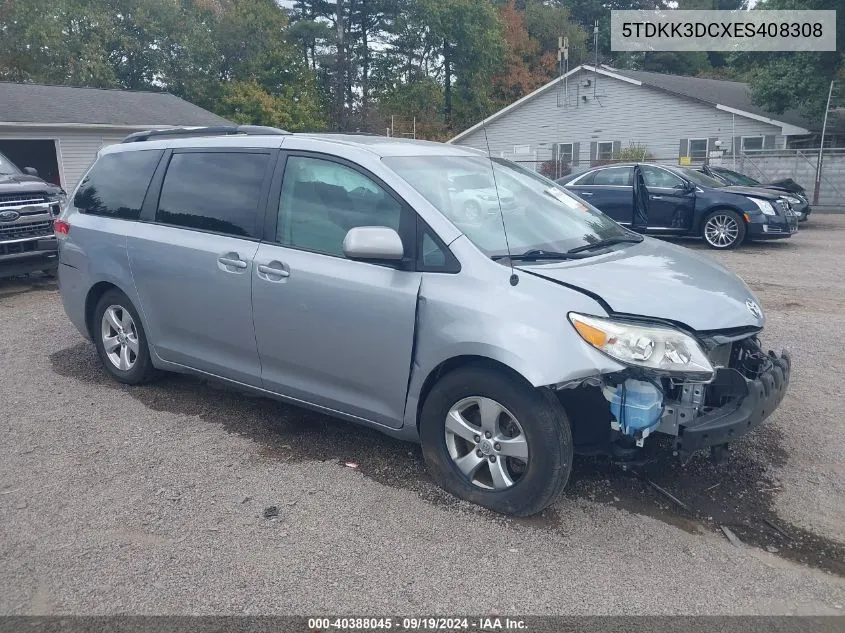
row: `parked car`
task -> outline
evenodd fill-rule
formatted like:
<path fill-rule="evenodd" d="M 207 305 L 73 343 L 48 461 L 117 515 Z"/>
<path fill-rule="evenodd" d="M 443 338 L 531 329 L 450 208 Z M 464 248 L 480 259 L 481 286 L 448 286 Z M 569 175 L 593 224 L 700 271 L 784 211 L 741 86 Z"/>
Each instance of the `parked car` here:
<path fill-rule="evenodd" d="M 633 184 L 636 171 L 641 173 L 647 193 L 647 232 L 660 234 L 701 236 L 711 248 L 724 250 L 736 247 L 745 240 L 786 239 L 797 231 L 797 219 L 780 196 L 764 189 L 744 187 L 728 187 L 692 168 L 653 164 L 607 164 L 592 169 L 579 176 L 558 180 L 566 188 L 602 211 L 621 224 L 629 225 L 633 222 L 634 206 Z"/>
<path fill-rule="evenodd" d="M 475 222 L 482 220 L 483 216 L 493 214 L 498 217 L 500 211 L 513 212 L 517 210 L 517 202 L 512 192 L 503 187 L 497 188 L 490 174 L 473 173 L 459 174 L 450 177 L 448 190 L 451 201 L 450 209 L 456 212 L 454 219 L 458 221 Z"/>
<path fill-rule="evenodd" d="M 764 352 L 758 338 L 766 320 L 755 296 L 739 277 L 693 251 L 636 234 L 530 169 L 459 146 L 370 136 L 291 134 L 250 128 L 215 132 L 175 130 L 135 134 L 122 144 L 103 148 L 58 221 L 60 293 L 67 315 L 83 335 L 93 340 L 105 370 L 120 383 L 139 384 L 160 371 L 191 373 L 319 411 L 421 444 L 433 479 L 453 494 L 503 513 L 529 515 L 549 506 L 567 483 L 575 451 L 635 457 L 660 433 L 681 456 L 706 447 L 721 447 L 755 427 L 779 405 L 790 378 L 790 355 Z M 485 176 L 493 171 L 496 183 L 519 199 L 525 213 L 489 215 L 458 228 L 449 192 L 454 174 Z"/>
<path fill-rule="evenodd" d="M 34 169 L 27 167 L 22 171 L 0 152 L 0 278 L 24 274 L 41 270 L 51 274 L 55 272 L 58 262 L 56 241 L 53 230 L 53 219 L 57 217 L 66 198 L 65 193 L 61 188 L 43 181 Z"/>
<path fill-rule="evenodd" d="M 774 192 L 783 197 L 790 205 L 798 220 L 802 222 L 807 220 L 811 211 L 808 197 L 805 190 L 793 180 L 788 178 L 764 184 L 750 177 L 735 171 L 719 166 L 703 165 L 699 170 L 727 185 L 732 185 L 764 188 Z"/>

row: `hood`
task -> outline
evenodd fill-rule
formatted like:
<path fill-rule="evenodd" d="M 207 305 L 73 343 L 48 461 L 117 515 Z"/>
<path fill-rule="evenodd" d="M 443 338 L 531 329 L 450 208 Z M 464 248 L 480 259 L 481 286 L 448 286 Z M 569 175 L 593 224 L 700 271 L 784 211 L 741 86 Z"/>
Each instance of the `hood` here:
<path fill-rule="evenodd" d="M 720 191 L 730 193 L 735 193 L 743 195 L 748 195 L 769 200 L 775 200 L 780 197 L 779 192 L 760 187 L 752 187 L 740 186 L 727 186 L 717 189 Z"/>
<path fill-rule="evenodd" d="M 520 265 L 519 268 L 550 280 L 578 288 L 601 297 L 614 313 L 640 316 L 677 322 L 697 331 L 763 326 L 766 318 L 756 316 L 747 302 L 759 307 L 759 303 L 742 279 L 710 258 L 689 249 L 646 237 L 642 243 L 623 246 L 617 250 L 593 257 L 545 265 Z"/>
<path fill-rule="evenodd" d="M 773 181 L 769 183 L 764 183 L 763 186 L 771 188 L 775 188 L 795 193 L 805 194 L 805 189 L 791 178 L 784 179 Z"/>
<path fill-rule="evenodd" d="M 0 193 L 16 193 L 45 192 L 56 193 L 60 191 L 60 187 L 46 182 L 38 177 L 25 174 L 0 174 Z"/>

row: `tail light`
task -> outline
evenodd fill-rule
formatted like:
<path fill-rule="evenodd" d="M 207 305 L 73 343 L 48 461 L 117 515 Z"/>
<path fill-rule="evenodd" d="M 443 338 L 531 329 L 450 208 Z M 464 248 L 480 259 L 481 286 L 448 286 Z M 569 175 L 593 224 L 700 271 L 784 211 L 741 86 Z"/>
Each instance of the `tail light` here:
<path fill-rule="evenodd" d="M 70 229 L 70 224 L 66 221 L 58 219 L 54 221 L 54 231 L 57 237 L 64 237 L 68 236 Z"/>

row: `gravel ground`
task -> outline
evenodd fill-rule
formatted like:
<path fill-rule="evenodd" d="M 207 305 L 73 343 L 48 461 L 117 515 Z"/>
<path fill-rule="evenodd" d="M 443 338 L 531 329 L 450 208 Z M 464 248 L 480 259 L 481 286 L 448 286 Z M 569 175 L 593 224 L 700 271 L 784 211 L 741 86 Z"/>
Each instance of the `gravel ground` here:
<path fill-rule="evenodd" d="M 741 274 L 758 295 L 769 319 L 763 342 L 776 349 L 791 348 L 796 371 L 782 407 L 760 430 L 736 443 L 726 462 L 716 465 L 698 457 L 684 467 L 673 461 L 626 473 L 595 460 L 577 459 L 571 487 L 553 508 L 527 521 L 501 517 L 449 497 L 429 481 L 417 447 L 311 413 L 182 376 L 166 376 L 150 386 L 127 388 L 106 379 L 93 349 L 68 323 L 50 280 L 0 281 L 0 427 L 6 438 L 0 450 L 0 614 L 442 614 L 499 612 L 517 614 L 845 614 L 845 428 L 840 413 L 845 372 L 836 345 L 845 332 L 845 216 L 818 215 L 792 240 L 713 255 Z M 634 474 L 646 478 L 685 502 L 686 511 Z M 719 528 L 725 525 L 743 541 L 741 548 L 729 543 Z M 264 518 L 268 506 L 277 506 L 279 517 Z"/>

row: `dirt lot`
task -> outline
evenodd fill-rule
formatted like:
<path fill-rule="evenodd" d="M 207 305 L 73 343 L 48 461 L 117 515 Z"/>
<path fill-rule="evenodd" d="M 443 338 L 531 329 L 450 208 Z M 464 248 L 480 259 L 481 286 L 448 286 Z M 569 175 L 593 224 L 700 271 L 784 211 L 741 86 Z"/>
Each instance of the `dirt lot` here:
<path fill-rule="evenodd" d="M 94 613 L 175 614 L 247 613 L 371 614 L 596 613 L 792 613 L 845 614 L 845 426 L 841 413 L 845 375 L 841 347 L 845 326 L 845 215 L 815 215 L 792 240 L 713 255 L 740 274 L 757 294 L 769 318 L 763 342 L 793 350 L 794 380 L 780 410 L 759 431 L 735 444 L 726 462 L 713 466 L 703 455 L 684 466 L 675 461 L 628 472 L 592 459 L 578 459 L 566 496 L 542 515 L 528 520 L 507 519 L 455 500 L 435 487 L 426 474 L 419 449 L 309 412 L 236 393 L 189 377 L 167 376 L 152 385 L 128 389 L 105 378 L 94 351 L 67 322 L 53 282 L 35 279 L 0 283 L 0 531 L 0 614 Z M 739 548 L 726 539 L 720 528 L 725 525 L 743 541 Z M 266 507 L 276 505 L 281 516 L 271 520 L 262 516 Z M 649 482 L 669 492 L 687 507 L 681 507 Z"/>

